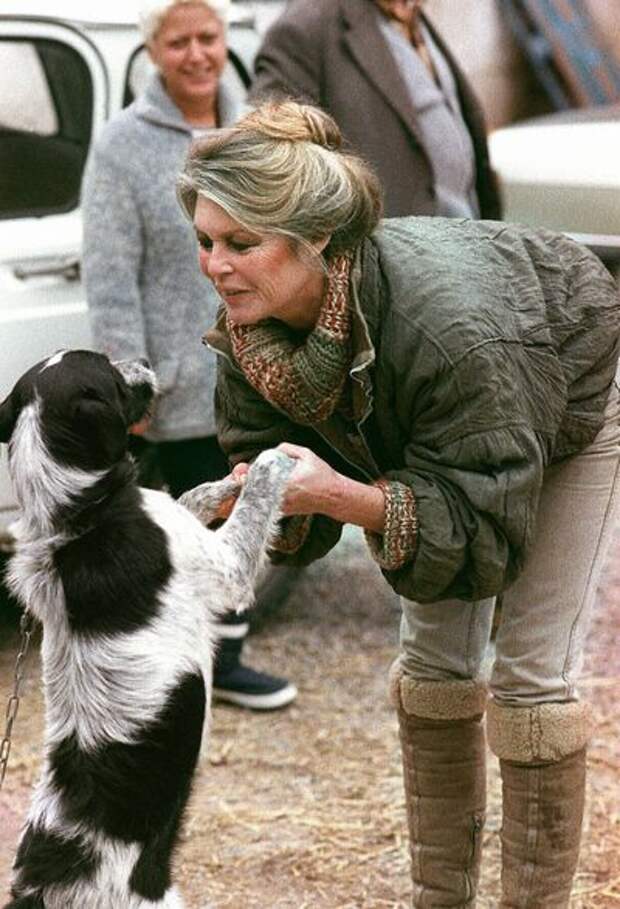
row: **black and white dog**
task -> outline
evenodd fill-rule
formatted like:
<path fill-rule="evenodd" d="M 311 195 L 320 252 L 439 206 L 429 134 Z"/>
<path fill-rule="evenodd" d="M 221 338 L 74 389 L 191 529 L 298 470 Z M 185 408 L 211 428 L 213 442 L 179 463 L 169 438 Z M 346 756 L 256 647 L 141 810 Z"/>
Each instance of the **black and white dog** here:
<path fill-rule="evenodd" d="M 43 624 L 42 661 L 46 703 L 45 763 L 14 864 L 11 909 L 178 909 L 184 904 L 170 877 L 170 864 L 208 716 L 213 644 L 212 622 L 223 611 L 250 606 L 258 566 L 276 526 L 282 493 L 293 462 L 279 451 L 264 452 L 252 467 L 230 518 L 215 532 L 205 526 L 223 500 L 240 491 L 232 480 L 202 486 L 184 496 L 184 507 L 164 493 L 137 487 L 133 463 L 126 451 L 128 427 L 143 417 L 154 397 L 154 376 L 143 361 L 112 365 L 105 356 L 89 351 L 63 351 L 36 365 L 22 377 L 0 407 L 0 441 L 9 443 L 9 468 L 22 512 L 8 578 L 12 591 Z M 205 593 L 210 599 L 210 613 L 204 611 Z"/>

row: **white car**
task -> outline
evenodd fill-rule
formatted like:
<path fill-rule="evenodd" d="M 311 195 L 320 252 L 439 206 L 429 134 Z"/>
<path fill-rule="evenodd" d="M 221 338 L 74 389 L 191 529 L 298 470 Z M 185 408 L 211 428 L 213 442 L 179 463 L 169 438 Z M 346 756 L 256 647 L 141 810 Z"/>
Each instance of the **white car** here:
<path fill-rule="evenodd" d="M 504 216 L 506 220 L 563 231 L 593 249 L 616 275 L 620 274 L 620 105 L 605 107 L 573 110 L 541 117 L 500 129 L 491 134 L 489 141 L 492 164 L 499 177 L 504 204 Z"/>
<path fill-rule="evenodd" d="M 80 279 L 81 223 L 79 200 L 82 173 L 91 145 L 107 119 L 128 103 L 139 92 L 151 67 L 138 32 L 135 0 L 96 2 L 92 0 L 11 0 L 0 7 L 0 340 L 0 400 L 4 399 L 19 376 L 31 365 L 62 347 L 91 347 L 84 288 Z M 253 57 L 260 39 L 242 3 L 234 7 L 229 30 L 230 62 L 222 78 L 248 86 Z M 9 526 L 15 515 L 15 504 L 7 473 L 5 454 L 0 465 L 0 545 L 10 546 Z"/>

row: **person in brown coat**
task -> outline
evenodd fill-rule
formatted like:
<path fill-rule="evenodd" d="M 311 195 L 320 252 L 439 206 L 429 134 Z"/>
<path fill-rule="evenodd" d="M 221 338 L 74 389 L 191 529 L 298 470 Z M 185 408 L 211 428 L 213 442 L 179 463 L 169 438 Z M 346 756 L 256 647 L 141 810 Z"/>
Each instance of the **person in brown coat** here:
<path fill-rule="evenodd" d="M 498 219 L 501 215 L 499 195 L 489 161 L 483 113 L 461 69 L 421 9 L 421 0 L 292 0 L 268 31 L 256 59 L 251 100 L 288 96 L 318 105 L 333 116 L 350 146 L 373 166 L 383 184 L 386 216 L 394 217 L 415 214 Z"/>

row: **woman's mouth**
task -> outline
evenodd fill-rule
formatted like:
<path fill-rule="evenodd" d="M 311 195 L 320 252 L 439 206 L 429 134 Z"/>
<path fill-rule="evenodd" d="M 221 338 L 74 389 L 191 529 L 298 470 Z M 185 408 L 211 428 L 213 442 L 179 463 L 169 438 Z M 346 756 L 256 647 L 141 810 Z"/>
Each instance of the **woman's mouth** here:
<path fill-rule="evenodd" d="M 210 83 L 214 81 L 215 76 L 214 71 L 209 69 L 210 70 L 204 70 L 184 71 L 183 74 L 184 78 L 193 83 L 197 84 Z"/>
<path fill-rule="evenodd" d="M 218 293 L 226 303 L 233 302 L 239 299 L 239 297 L 249 292 L 243 289 L 228 289 L 218 288 Z"/>

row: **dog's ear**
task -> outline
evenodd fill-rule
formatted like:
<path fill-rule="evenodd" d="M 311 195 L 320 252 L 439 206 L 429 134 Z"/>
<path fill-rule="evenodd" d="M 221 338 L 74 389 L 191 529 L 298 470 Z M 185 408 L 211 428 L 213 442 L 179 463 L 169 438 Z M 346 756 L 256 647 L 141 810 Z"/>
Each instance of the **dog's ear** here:
<path fill-rule="evenodd" d="M 8 443 L 15 426 L 16 418 L 11 395 L 0 404 L 0 442 Z"/>
<path fill-rule="evenodd" d="M 74 413 L 74 424 L 82 437 L 88 441 L 89 454 L 93 460 L 92 466 L 103 468 L 108 467 L 122 458 L 126 450 L 128 442 L 127 426 L 124 415 L 118 407 L 108 402 L 86 398 L 80 401 Z"/>

